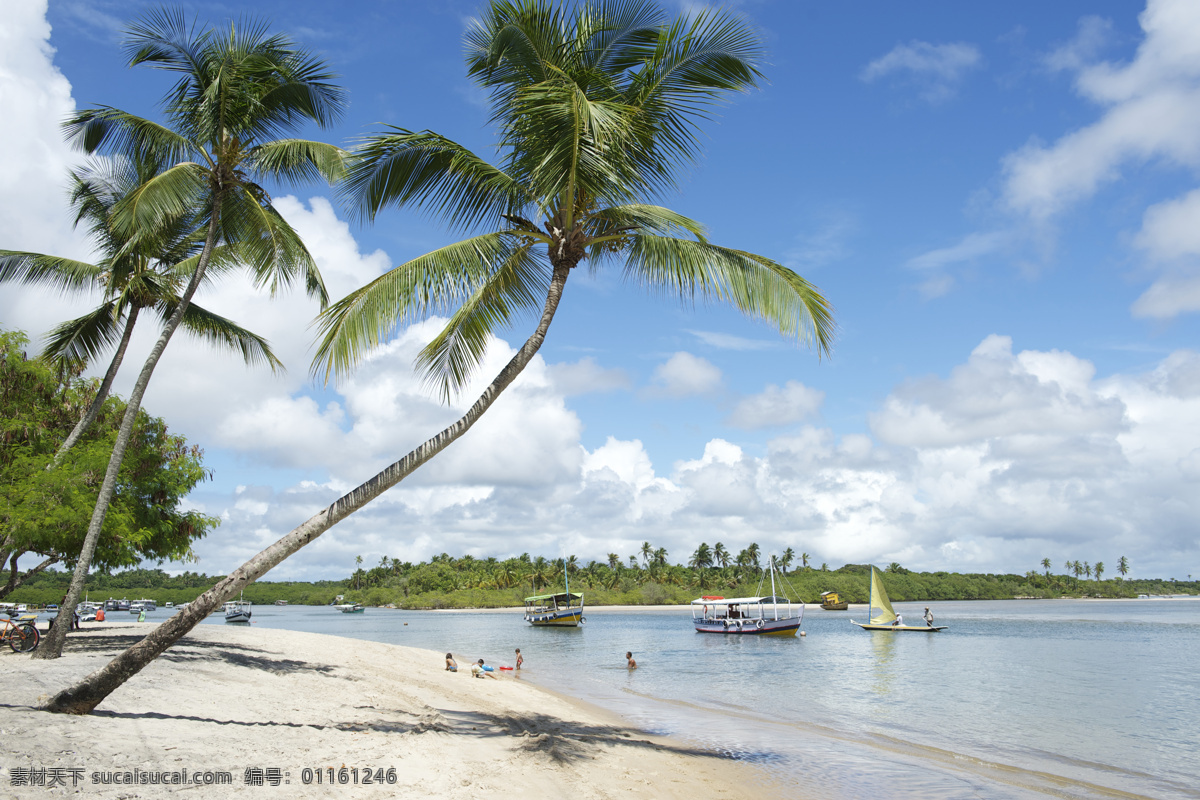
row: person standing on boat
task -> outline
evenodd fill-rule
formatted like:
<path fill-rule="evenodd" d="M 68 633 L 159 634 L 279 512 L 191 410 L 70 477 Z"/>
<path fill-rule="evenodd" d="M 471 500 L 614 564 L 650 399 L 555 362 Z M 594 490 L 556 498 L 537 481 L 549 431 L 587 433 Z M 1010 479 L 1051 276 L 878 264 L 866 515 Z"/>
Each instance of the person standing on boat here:
<path fill-rule="evenodd" d="M 903 626 L 903 619 L 901 614 L 897 612 L 895 618 L 891 624 L 894 627 L 898 627 Z"/>
<path fill-rule="evenodd" d="M 934 622 L 934 618 L 929 607 L 925 607 L 925 612 L 923 616 L 924 621 L 926 622 L 928 627 L 933 627 Z"/>

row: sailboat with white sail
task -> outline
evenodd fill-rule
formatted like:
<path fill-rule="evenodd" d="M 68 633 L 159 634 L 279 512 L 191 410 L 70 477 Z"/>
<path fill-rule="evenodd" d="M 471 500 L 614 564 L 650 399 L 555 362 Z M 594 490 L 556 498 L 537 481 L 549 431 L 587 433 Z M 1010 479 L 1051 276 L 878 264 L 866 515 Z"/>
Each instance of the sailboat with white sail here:
<path fill-rule="evenodd" d="M 869 623 L 858 623 L 851 619 L 852 623 L 865 630 L 894 631 L 939 632 L 947 627 L 926 625 L 916 626 L 896 624 L 897 616 L 892 606 L 882 581 L 882 575 L 876 567 L 871 565 L 870 602 L 869 608 L 870 618 Z"/>

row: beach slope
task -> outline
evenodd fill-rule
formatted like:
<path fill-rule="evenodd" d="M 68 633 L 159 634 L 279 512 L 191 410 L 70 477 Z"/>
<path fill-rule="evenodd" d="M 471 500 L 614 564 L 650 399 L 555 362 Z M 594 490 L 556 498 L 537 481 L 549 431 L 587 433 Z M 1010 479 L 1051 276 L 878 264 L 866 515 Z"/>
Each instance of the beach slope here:
<path fill-rule="evenodd" d="M 748 798 L 774 794 L 757 770 L 715 754 L 644 734 L 599 709 L 542 690 L 516 678 L 473 680 L 468 669 L 446 673 L 440 653 L 331 636 L 247 627 L 199 626 L 86 717 L 47 714 L 36 706 L 143 636 L 149 626 L 125 623 L 92 628 L 71 636 L 63 658 L 48 662 L 10 653 L 0 654 L 4 683 L 0 705 L 0 795 L 148 798 L 181 792 L 198 800 L 244 795 L 284 798 L 334 797 L 543 798 Z"/>

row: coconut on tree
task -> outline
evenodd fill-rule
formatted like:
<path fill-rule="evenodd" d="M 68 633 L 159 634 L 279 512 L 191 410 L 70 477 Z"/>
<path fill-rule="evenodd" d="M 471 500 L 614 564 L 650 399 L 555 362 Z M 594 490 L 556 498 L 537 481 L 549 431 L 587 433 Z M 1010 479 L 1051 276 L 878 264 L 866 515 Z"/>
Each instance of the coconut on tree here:
<path fill-rule="evenodd" d="M 831 308 L 815 287 L 793 271 L 764 256 L 711 243 L 701 224 L 652 201 L 675 187 L 683 171 L 699 154 L 701 124 L 724 97 L 756 87 L 763 53 L 759 38 L 737 16 L 706 10 L 671 20 L 647 0 L 595 0 L 561 8 L 543 0 L 492 3 L 466 32 L 468 74 L 488 93 L 501 156 L 495 164 L 439 133 L 391 127 L 369 136 L 357 150 L 344 187 L 347 197 L 366 220 L 390 205 L 416 207 L 461 229 L 487 230 L 403 263 L 331 306 L 321 317 L 315 371 L 329 379 L 345 375 L 402 325 L 447 312 L 450 321 L 421 353 L 418 363 L 449 398 L 462 389 L 480 362 L 494 333 L 526 316 L 535 318 L 533 332 L 460 419 L 266 548 L 105 667 L 50 700 L 49 709 L 83 714 L 193 627 L 224 600 L 397 483 L 465 434 L 531 361 L 544 341 L 571 273 L 584 263 L 591 270 L 619 267 L 631 283 L 690 302 L 723 301 L 827 355 L 835 332 Z"/>

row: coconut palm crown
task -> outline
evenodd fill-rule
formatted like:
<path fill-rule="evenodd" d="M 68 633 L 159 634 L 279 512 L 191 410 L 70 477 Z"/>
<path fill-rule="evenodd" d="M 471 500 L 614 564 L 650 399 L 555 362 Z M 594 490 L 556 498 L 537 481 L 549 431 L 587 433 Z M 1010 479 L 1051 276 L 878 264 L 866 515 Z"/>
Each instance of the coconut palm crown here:
<path fill-rule="evenodd" d="M 142 309 L 153 309 L 165 323 L 177 307 L 181 288 L 193 271 L 204 242 L 204 232 L 195 230 L 195 214 L 167 219 L 159 231 L 139 231 L 135 237 L 118 234 L 110 223 L 113 208 L 153 175 L 153 165 L 139 164 L 126 159 L 96 159 L 88 166 L 71 172 L 71 204 L 76 212 L 75 225 L 87 227 L 99 256 L 94 263 L 30 252 L 0 250 L 0 282 L 11 281 L 50 286 L 65 294 L 85 295 L 98 290 L 102 297 L 100 304 L 82 316 L 59 324 L 46 335 L 42 356 L 66 373 L 85 366 L 111 347 L 114 351 L 100 386 L 87 412 L 60 448 L 58 458 L 70 448 L 95 417 L 107 397 Z M 192 302 L 185 311 L 180 324 L 189 334 L 215 345 L 239 351 L 247 364 L 266 363 L 273 371 L 281 366 L 265 339 Z M 232 268 L 237 266 L 236 250 L 223 246 L 213 251 L 215 265 Z"/>
<path fill-rule="evenodd" d="M 540 0 L 493 2 L 466 34 L 467 71 L 490 96 L 491 120 L 499 131 L 499 164 L 492 163 L 439 134 L 392 127 L 367 137 L 354 154 L 344 185 L 345 196 L 363 218 L 372 219 L 385 205 L 414 205 L 462 230 L 488 230 L 401 264 L 328 308 L 319 321 L 320 342 L 313 369 L 327 379 L 347 373 L 398 326 L 437 313 L 450 314 L 447 326 L 421 353 L 418 363 L 447 399 L 460 390 L 482 359 L 489 335 L 519 316 L 538 312 L 554 286 L 559 293 L 570 271 L 586 260 L 591 270 L 620 263 L 629 281 L 684 301 L 723 301 L 828 354 L 834 332 L 831 307 L 815 288 L 795 272 L 763 256 L 710 243 L 700 223 L 648 201 L 675 186 L 680 173 L 699 153 L 699 125 L 726 96 L 755 87 L 762 51 L 758 38 L 738 17 L 708 10 L 669 22 L 655 4 L 641 0 L 594 0 L 563 7 Z"/>
<path fill-rule="evenodd" d="M 67 626 L 80 595 L 142 399 L 156 365 L 188 307 L 220 243 L 234 248 L 261 284 L 274 288 L 303 274 L 307 289 L 325 301 L 325 288 L 297 234 L 276 211 L 260 181 L 271 179 L 290 181 L 322 177 L 333 182 L 341 177 L 345 152 L 333 145 L 291 138 L 273 138 L 311 121 L 323 127 L 338 117 L 345 103 L 344 91 L 333 84 L 324 63 L 280 35 L 270 35 L 263 23 L 232 23 L 226 32 L 189 25 L 182 11 L 164 9 L 147 14 L 129 28 L 125 46 L 131 66 L 148 65 L 174 74 L 178 79 L 163 100 L 164 123 L 109 107 L 90 108 L 71 116 L 63 126 L 76 145 L 88 153 L 104 153 L 153 166 L 153 175 L 113 207 L 109 222 L 115 232 L 133 242 L 163 230 L 172 220 L 193 217 L 204 242 L 188 281 L 133 386 L 73 577 L 55 624 L 36 658 L 57 658 L 61 653 Z"/>

